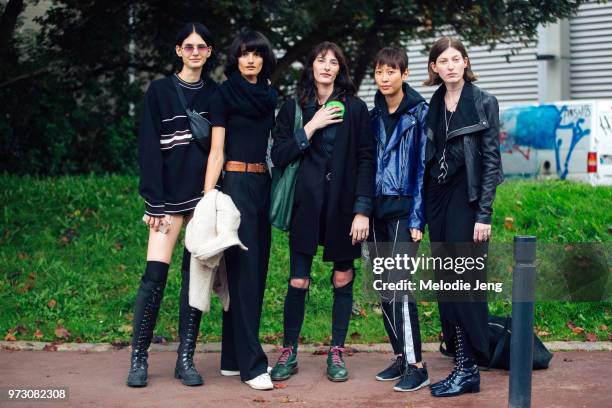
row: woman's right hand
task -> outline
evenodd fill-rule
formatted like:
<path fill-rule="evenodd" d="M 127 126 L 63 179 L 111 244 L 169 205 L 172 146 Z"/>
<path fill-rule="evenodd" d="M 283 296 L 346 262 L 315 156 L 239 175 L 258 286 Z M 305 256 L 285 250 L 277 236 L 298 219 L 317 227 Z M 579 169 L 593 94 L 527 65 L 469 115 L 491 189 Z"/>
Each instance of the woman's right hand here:
<path fill-rule="evenodd" d="M 166 215 L 163 217 L 153 217 L 146 214 L 145 214 L 142 219 L 143 222 L 150 228 L 156 230 L 154 231 L 159 231 L 160 227 L 165 223 L 169 225 L 171 225 L 171 223 L 170 216 Z"/>
<path fill-rule="evenodd" d="M 313 117 L 304 127 L 305 132 L 309 141 L 316 131 L 332 124 L 341 123 L 343 119 L 341 118 L 343 117 L 336 115 L 343 110 L 339 107 L 333 107 L 327 108 L 324 106 L 317 111 Z"/>

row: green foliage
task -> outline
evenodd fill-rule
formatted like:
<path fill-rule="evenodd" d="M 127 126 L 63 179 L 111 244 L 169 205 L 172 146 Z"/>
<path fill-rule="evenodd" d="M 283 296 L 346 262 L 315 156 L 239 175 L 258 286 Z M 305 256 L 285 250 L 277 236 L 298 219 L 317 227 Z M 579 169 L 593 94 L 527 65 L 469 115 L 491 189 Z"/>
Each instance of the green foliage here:
<path fill-rule="evenodd" d="M 0 119 L 0 170 L 15 174 L 53 175 L 95 172 L 128 172 L 134 170 L 135 130 L 138 108 L 146 85 L 152 78 L 170 74 L 177 60 L 174 51 L 174 36 L 180 25 L 190 21 L 201 21 L 209 27 L 215 36 L 213 58 L 223 63 L 223 54 L 240 28 L 247 26 L 262 32 L 269 38 L 279 56 L 277 67 L 272 77 L 283 99 L 291 93 L 308 52 L 323 39 L 336 42 L 344 49 L 357 87 L 370 71 L 373 54 L 382 46 L 416 38 L 430 38 L 452 29 L 473 44 L 493 44 L 504 39 L 525 42 L 535 37 L 538 24 L 569 16 L 584 1 L 550 0 L 527 2 L 521 0 L 469 1 L 459 2 L 419 0 L 411 1 L 352 0 L 326 1 L 197 1 L 177 0 L 162 2 L 126 0 L 53 0 L 43 16 L 37 19 L 40 29 L 36 32 L 18 32 L 20 7 L 0 8 L 4 21 L 13 22 L 0 30 L 0 52 L 0 105 L 3 109 Z M 216 80 L 222 80 L 221 70 L 211 59 L 208 63 Z M 135 106 L 136 116 L 130 116 L 130 105 Z M 39 2 L 31 0 L 25 2 L 26 7 Z M 12 0 L 7 4 L 23 3 Z"/>
<path fill-rule="evenodd" d="M 41 340 L 56 341 L 55 328 L 64 326 L 70 333 L 69 341 L 103 341 L 128 340 L 136 289 L 145 264 L 147 232 L 140 220 L 144 206 L 137 193 L 137 178 L 127 176 L 78 176 L 43 179 L 0 175 L 0 311 L 0 331 L 3 335 L 13 329 L 16 339 L 36 340 L 36 329 L 40 330 Z M 500 186 L 495 204 L 494 235 L 496 242 L 510 242 L 516 233 L 535 233 L 542 242 L 612 241 L 608 227 L 612 224 L 609 211 L 612 189 L 565 182 L 541 182 L 511 181 Z M 608 303 L 572 303 L 551 302 L 536 304 L 536 326 L 545 339 L 584 339 L 589 332 L 602 340 L 608 339 L 612 305 Z M 287 235 L 274 231 L 260 336 L 265 342 L 278 343 L 282 335 L 283 302 L 286 291 L 289 261 Z M 305 342 L 323 343 L 328 341 L 331 328 L 332 289 L 329 280 L 331 265 L 321 262 L 320 253 L 314 260 L 313 276 L 302 337 Z M 355 288 L 355 311 L 349 331 L 349 343 L 386 342 L 382 321 L 377 304 L 369 302 L 358 272 Z M 176 339 L 182 245 L 177 245 L 156 333 L 171 339 Z M 436 341 L 440 329 L 436 303 L 423 303 L 419 305 L 422 336 L 425 341 Z M 215 297 L 211 312 L 203 318 L 201 331 L 204 341 L 218 341 L 221 331 L 221 308 Z M 490 304 L 492 314 L 507 314 L 511 308 L 507 301 Z M 505 216 L 515 216 L 514 231 L 504 230 Z M 569 321 L 585 331 L 568 328 Z"/>

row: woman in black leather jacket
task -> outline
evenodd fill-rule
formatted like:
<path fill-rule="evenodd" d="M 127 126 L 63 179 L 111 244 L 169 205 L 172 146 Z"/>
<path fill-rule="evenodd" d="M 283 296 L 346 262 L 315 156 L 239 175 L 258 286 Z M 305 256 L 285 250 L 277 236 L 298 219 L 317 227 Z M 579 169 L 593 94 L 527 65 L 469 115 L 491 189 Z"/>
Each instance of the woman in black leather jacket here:
<path fill-rule="evenodd" d="M 473 84 L 476 78 L 471 68 L 466 49 L 459 40 L 444 36 L 435 42 L 430 51 L 428 63 L 429 78 L 425 85 L 440 85 L 432 97 L 427 122 L 426 172 L 425 179 L 425 207 L 433 256 L 458 260 L 466 257 L 486 259 L 487 243 L 491 235 L 492 206 L 497 186 L 503 180 L 499 142 L 499 127 L 498 104 L 496 98 Z M 489 361 L 488 325 L 488 309 L 485 291 L 438 292 L 440 317 L 446 347 L 455 354 L 455 367 L 447 378 L 431 386 L 431 395 L 440 397 L 479 391 L 480 383 L 478 363 L 485 364 Z M 436 270 L 436 280 L 450 281 L 460 279 L 469 283 L 485 280 L 484 267 L 460 268 L 458 261 L 451 270 Z"/>

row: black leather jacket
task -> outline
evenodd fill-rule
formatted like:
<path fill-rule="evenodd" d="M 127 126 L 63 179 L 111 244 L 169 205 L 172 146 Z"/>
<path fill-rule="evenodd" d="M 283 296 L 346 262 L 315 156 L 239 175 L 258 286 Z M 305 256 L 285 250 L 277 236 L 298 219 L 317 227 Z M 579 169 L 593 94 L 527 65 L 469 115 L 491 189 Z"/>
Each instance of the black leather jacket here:
<path fill-rule="evenodd" d="M 463 134 L 463 142 L 468 189 L 468 195 L 470 203 L 477 202 L 476 222 L 487 224 L 491 224 L 492 206 L 496 192 L 496 188 L 503 180 L 503 174 L 501 161 L 499 135 L 500 127 L 498 102 L 494 96 L 470 83 L 466 82 L 462 91 L 457 109 L 461 110 L 462 123 L 455 124 L 455 130 L 448 133 L 448 140 Z M 439 106 L 443 106 L 443 100 L 446 89 L 444 84 L 439 87 L 431 98 L 429 114 L 427 120 L 427 129 L 426 164 L 435 156 L 434 132 L 437 126 L 438 120 L 444 120 Z M 447 148 L 453 145 L 448 143 Z"/>

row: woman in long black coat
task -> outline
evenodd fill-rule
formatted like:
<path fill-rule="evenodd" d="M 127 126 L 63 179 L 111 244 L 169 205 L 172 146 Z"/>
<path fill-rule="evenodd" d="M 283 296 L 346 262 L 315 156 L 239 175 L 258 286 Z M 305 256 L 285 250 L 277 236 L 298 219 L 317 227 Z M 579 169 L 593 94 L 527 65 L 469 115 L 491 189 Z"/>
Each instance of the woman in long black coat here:
<path fill-rule="evenodd" d="M 278 362 L 271 373 L 272 380 L 284 380 L 297 370 L 297 342 L 304 317 L 305 296 L 310 283 L 310 269 L 318 245 L 323 245 L 323 260 L 334 262 L 332 281 L 334 288 L 334 300 L 332 322 L 332 340 L 328 358 L 327 376 L 331 381 L 344 381 L 349 377 L 341 356 L 351 314 L 354 271 L 353 261 L 360 256 L 360 244 L 369 234 L 368 226 L 375 173 L 373 140 L 366 104 L 354 96 L 355 88 L 349 76 L 346 61 L 340 48 L 333 43 L 324 42 L 313 48 L 298 87 L 298 103 L 303 113 L 303 127 L 294 131 L 296 100 L 291 100 L 284 104 L 278 115 L 271 155 L 274 165 L 282 169 L 296 160 L 301 160 L 296 182 L 293 211 L 290 226 L 290 276 L 284 311 L 284 347 Z M 343 116 L 340 108 L 326 107 L 326 102 L 339 101 L 345 106 Z"/>
<path fill-rule="evenodd" d="M 485 259 L 491 232 L 492 207 L 497 186 L 503 179 L 500 156 L 498 103 L 495 97 L 474 85 L 476 78 L 471 69 L 466 49 L 459 40 L 444 36 L 433 44 L 429 56 L 429 78 L 426 85 L 440 85 L 432 97 L 427 121 L 428 135 L 426 150 L 425 199 L 426 216 L 433 255 L 442 258 L 449 256 L 458 260 L 463 257 Z M 445 342 L 455 355 L 455 367 L 447 378 L 431 386 L 432 396 L 443 397 L 480 391 L 480 378 L 477 363 L 486 364 L 489 359 L 487 292 L 470 290 L 451 293 L 438 292 L 440 317 Z M 467 268 L 436 272 L 436 276 L 446 280 L 460 279 L 472 283 L 485 280 L 484 268 Z"/>

